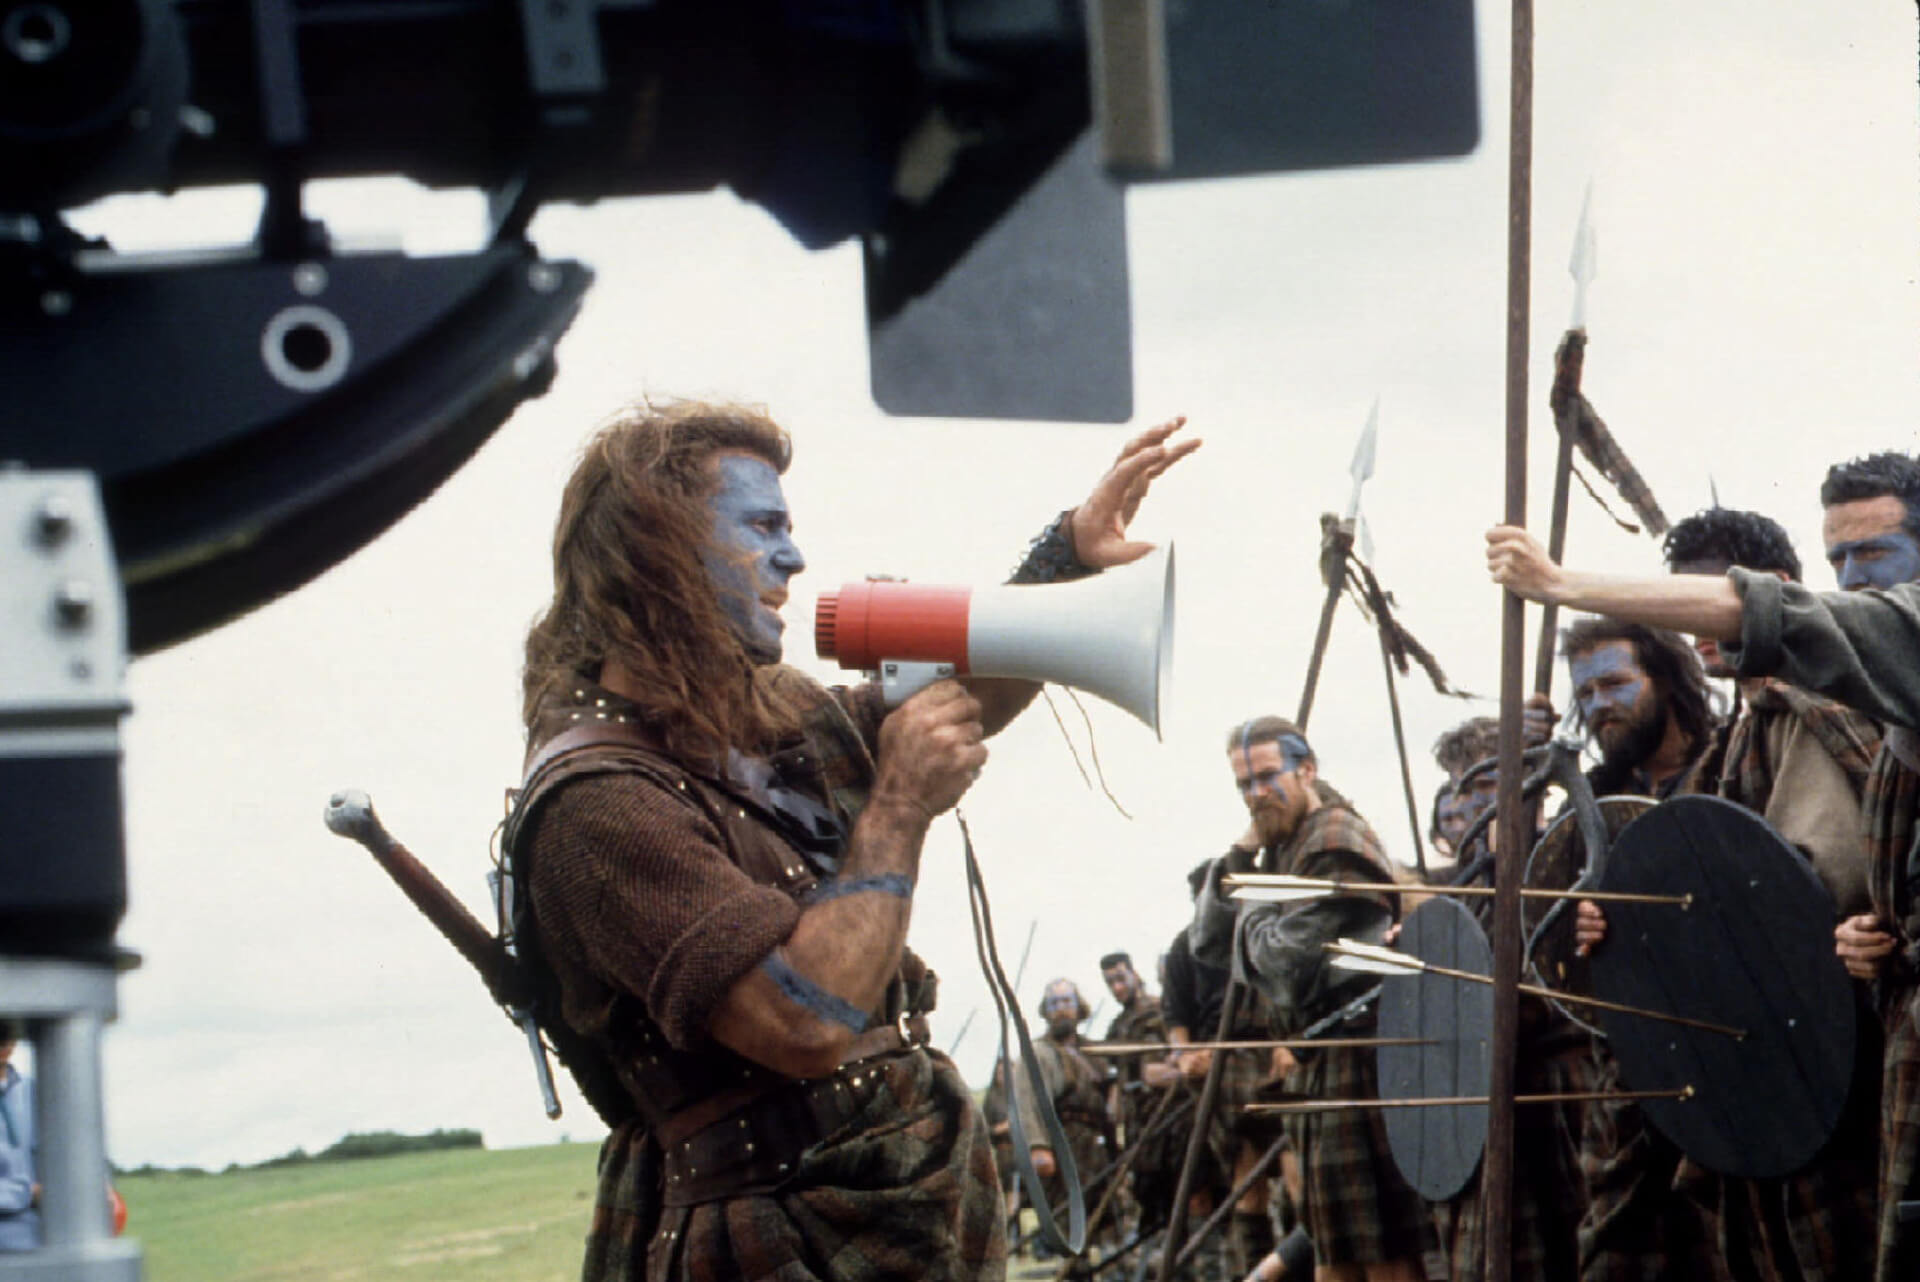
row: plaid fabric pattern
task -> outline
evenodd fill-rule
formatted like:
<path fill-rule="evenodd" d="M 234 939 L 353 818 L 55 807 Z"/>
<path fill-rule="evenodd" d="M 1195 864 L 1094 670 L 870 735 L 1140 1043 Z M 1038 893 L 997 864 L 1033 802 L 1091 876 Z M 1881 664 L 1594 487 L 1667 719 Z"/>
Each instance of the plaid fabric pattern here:
<path fill-rule="evenodd" d="M 1035 1056 L 1052 1055 L 1057 1061 L 1063 1082 L 1052 1102 L 1071 1149 L 1079 1179 L 1083 1185 L 1112 1162 L 1114 1155 L 1106 1143 L 1111 1124 L 1107 1111 L 1102 1073 L 1077 1048 L 1045 1038 L 1035 1043 Z M 1065 1224 L 1067 1188 L 1059 1173 L 1043 1178 L 1047 1199 L 1060 1223 Z M 1029 1143 L 1044 1142 L 1044 1134 L 1030 1121 L 1028 1133 Z M 1086 1199 L 1089 1213 L 1098 1199 L 1097 1192 Z"/>
<path fill-rule="evenodd" d="M 582 1268 L 583 1282 L 698 1282 L 778 1278 L 782 1282 L 999 1278 L 1003 1273 L 1008 1240 L 989 1132 L 953 1063 L 934 1051 L 911 1050 L 862 1062 L 875 1083 L 855 1114 L 837 1132 L 799 1154 L 786 1181 L 774 1189 L 678 1208 L 662 1208 L 662 1166 L 657 1147 L 638 1120 L 617 1126 L 603 1145 L 592 1221 Z M 874 769 L 867 742 L 885 711 L 874 688 L 828 692 L 794 670 L 774 667 L 759 674 L 803 707 L 804 736 L 777 754 L 787 783 L 831 800 L 849 826 L 859 813 Z M 925 972 L 912 958 L 902 971 Z"/>
<path fill-rule="evenodd" d="M 644 1247 L 644 1273 L 634 1268 L 653 1190 L 645 1188 L 649 1164 L 631 1135 L 610 1137 L 603 1155 L 595 1229 L 600 1251 L 590 1250 L 582 1282 L 745 1282 L 749 1280 L 865 1282 L 953 1282 L 1003 1275 L 1007 1243 L 989 1138 L 965 1084 L 949 1060 L 937 1053 L 916 1050 L 874 1062 L 884 1085 L 841 1133 L 803 1153 L 787 1183 L 768 1193 L 666 1211 Z"/>
<path fill-rule="evenodd" d="M 1731 1276 L 1709 1245 L 1709 1234 L 1700 1208 L 1674 1188 L 1682 1160 L 1681 1152 L 1649 1123 L 1643 1110 L 1631 1101 L 1595 1101 L 1584 1107 L 1581 1166 L 1589 1200 L 1577 1234 L 1580 1282 L 1723 1282 Z M 1624 1090 L 1615 1059 L 1596 1043 L 1599 1066 L 1595 1090 Z"/>
<path fill-rule="evenodd" d="M 1863 1027 L 1854 1084 L 1832 1141 L 1804 1170 L 1784 1179 L 1749 1180 L 1720 1177 L 1685 1161 L 1676 1178 L 1704 1208 L 1711 1239 L 1735 1276 L 1767 1282 L 1840 1282 L 1871 1276 L 1874 1252 L 1880 1086 L 1877 1069 L 1881 1040 L 1877 1027 Z M 1766 750 L 1771 723 L 1786 716 L 1800 720 L 1859 792 L 1864 792 L 1880 749 L 1879 726 L 1857 711 L 1780 681 L 1769 678 L 1748 701 L 1748 710 L 1730 730 L 1718 794 L 1758 812 L 1767 809 L 1777 785 L 1791 786 L 1791 779 L 1778 780 Z"/>
<path fill-rule="evenodd" d="M 1842 768 L 1858 793 L 1864 791 L 1882 742 L 1881 730 L 1871 719 L 1853 709 L 1770 677 L 1749 701 L 1749 714 L 1739 719 L 1731 732 L 1722 769 L 1719 795 L 1755 810 L 1763 810 L 1774 788 L 1773 769 L 1758 745 L 1765 743 L 1764 723 L 1773 717 L 1793 716 L 1811 731 L 1830 757 Z"/>
<path fill-rule="evenodd" d="M 1569 1102 L 1525 1107 L 1515 1131 L 1511 1223 L 1511 1276 L 1515 1282 L 1562 1282 L 1577 1275 L 1576 1233 L 1586 1204 L 1579 1156 L 1585 1103 Z M 1515 1093 L 1587 1093 L 1597 1088 L 1598 1070 L 1589 1037 L 1561 1018 L 1553 1035 L 1521 1045 L 1516 1059 Z M 1485 1207 L 1477 1180 L 1446 1206 L 1448 1214 L 1441 1216 L 1450 1278 L 1483 1279 L 1487 1266 Z"/>
<path fill-rule="evenodd" d="M 1418 1259 L 1437 1245 L 1427 1204 L 1402 1179 L 1392 1157 L 1381 1111 L 1370 1108 L 1283 1115 L 1286 1134 L 1300 1158 L 1303 1181 L 1302 1218 L 1322 1266 Z M 1299 1064 L 1282 1083 L 1288 1093 L 1320 1098 L 1377 1098 L 1378 1086 L 1375 1053 L 1368 1048 L 1339 1048 L 1298 1053 Z M 1374 1020 L 1345 1026 L 1357 1037 L 1371 1034 Z"/>
<path fill-rule="evenodd" d="M 1920 990 L 1909 985 L 1892 994 L 1887 1010 L 1887 1040 L 1883 1064 L 1881 1126 L 1882 1161 L 1879 1188 L 1879 1227 L 1874 1276 L 1877 1282 L 1903 1282 L 1920 1276 L 1920 1230 L 1897 1223 L 1898 1202 L 1915 1198 L 1920 1174 L 1920 1025 L 1916 1021 L 1916 1004 L 1920 1004 Z"/>
<path fill-rule="evenodd" d="M 1326 857 L 1335 854 L 1358 858 L 1373 866 L 1383 880 L 1398 880 L 1393 865 L 1385 854 L 1378 837 L 1368 823 L 1343 802 L 1322 805 L 1304 819 L 1293 839 L 1277 852 L 1271 871 L 1307 876 L 1321 875 L 1317 869 L 1331 865 L 1336 871 L 1324 875 L 1339 875 L 1338 864 L 1327 865 Z"/>
<path fill-rule="evenodd" d="M 1881 1058 L 1877 1022 L 1864 1025 L 1851 1090 L 1831 1141 L 1806 1168 L 1787 1178 L 1759 1180 L 1722 1177 L 1683 1159 L 1674 1183 L 1703 1208 L 1711 1241 L 1734 1278 L 1756 1282 L 1849 1282 L 1872 1277 L 1876 1250 L 1876 1179 L 1878 1172 Z"/>
<path fill-rule="evenodd" d="M 1886 1035 L 1882 1085 L 1880 1177 L 1878 1181 L 1879 1225 L 1874 1275 L 1876 1282 L 1904 1282 L 1920 1274 L 1920 1235 L 1909 1226 L 1904 1250 L 1897 1216 L 1899 1200 L 1914 1198 L 1920 1166 L 1920 1028 L 1916 1028 L 1914 1004 L 1920 997 L 1911 962 L 1898 956 L 1878 985 L 1877 1001 Z M 1917 931 L 1906 866 L 1914 843 L 1916 812 L 1920 812 L 1920 775 L 1905 766 L 1890 748 L 1881 748 L 1865 785 L 1863 812 L 1870 859 L 1869 887 L 1876 915 L 1892 923 L 1910 957 Z"/>

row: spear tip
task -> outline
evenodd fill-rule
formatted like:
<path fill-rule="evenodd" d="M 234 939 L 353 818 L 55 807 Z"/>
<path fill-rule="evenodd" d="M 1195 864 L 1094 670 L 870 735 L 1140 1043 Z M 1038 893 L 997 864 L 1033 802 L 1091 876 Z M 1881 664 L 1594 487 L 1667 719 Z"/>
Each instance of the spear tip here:
<path fill-rule="evenodd" d="M 1570 272 L 1575 282 L 1575 299 L 1573 313 L 1569 328 L 1583 331 L 1586 326 L 1586 299 L 1588 287 L 1597 273 L 1597 238 L 1592 224 L 1591 211 L 1593 184 L 1591 178 L 1586 189 L 1569 265 Z"/>

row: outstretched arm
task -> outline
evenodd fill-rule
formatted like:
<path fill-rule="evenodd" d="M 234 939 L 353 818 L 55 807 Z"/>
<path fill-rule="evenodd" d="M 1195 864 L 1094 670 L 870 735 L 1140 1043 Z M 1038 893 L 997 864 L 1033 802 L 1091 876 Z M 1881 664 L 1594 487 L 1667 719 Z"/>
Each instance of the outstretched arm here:
<path fill-rule="evenodd" d="M 1181 415 L 1142 432 L 1129 440 L 1106 473 L 1098 480 L 1085 501 L 1072 510 L 1064 529 L 1074 561 L 1089 570 L 1098 571 L 1132 563 L 1153 550 L 1153 544 L 1128 538 L 1129 527 L 1154 480 L 1203 444 L 1200 438 L 1171 440 L 1187 420 Z M 1037 682 L 1001 678 L 969 680 L 965 683 L 982 705 L 982 721 L 988 735 L 996 734 L 1033 700 L 1040 688 Z"/>
<path fill-rule="evenodd" d="M 1523 528 L 1499 525 L 1486 534 L 1488 567 L 1492 580 L 1528 600 L 1733 642 L 1741 637 L 1742 599 L 1727 578 L 1716 575 L 1673 575 L 1639 578 L 1565 569 L 1553 562 L 1539 542 Z"/>

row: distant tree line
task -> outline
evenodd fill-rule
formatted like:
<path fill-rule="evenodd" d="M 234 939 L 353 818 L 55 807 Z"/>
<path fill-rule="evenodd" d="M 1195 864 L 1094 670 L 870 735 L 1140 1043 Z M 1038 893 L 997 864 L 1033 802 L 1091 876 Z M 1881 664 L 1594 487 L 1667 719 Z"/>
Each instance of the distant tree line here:
<path fill-rule="evenodd" d="M 429 1133 L 411 1135 L 390 1131 L 350 1133 L 318 1153 L 309 1154 L 303 1147 L 252 1165 L 230 1163 L 220 1173 L 291 1166 L 315 1162 L 347 1160 L 440 1150 L 483 1148 L 483 1137 L 477 1129 L 437 1129 Z M 205 1175 L 209 1172 L 199 1167 L 164 1168 L 146 1164 L 132 1169 L 112 1167 L 115 1176 L 168 1174 L 185 1175 Z"/>

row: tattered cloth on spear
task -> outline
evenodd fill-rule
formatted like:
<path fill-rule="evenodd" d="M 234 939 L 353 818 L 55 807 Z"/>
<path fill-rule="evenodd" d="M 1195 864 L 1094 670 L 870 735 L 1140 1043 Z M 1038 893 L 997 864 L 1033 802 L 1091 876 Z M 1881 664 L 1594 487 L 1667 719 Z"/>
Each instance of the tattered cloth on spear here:
<path fill-rule="evenodd" d="M 1321 513 L 1322 534 L 1320 565 L 1323 581 L 1330 587 L 1343 575 L 1347 589 L 1366 618 L 1381 630 L 1396 668 L 1403 676 L 1410 672 L 1410 660 L 1419 664 L 1427 673 L 1437 693 L 1453 697 L 1477 698 L 1473 693 L 1454 688 L 1431 652 L 1401 624 L 1395 615 L 1393 595 L 1383 589 L 1369 566 L 1353 550 L 1353 527 L 1330 513 Z"/>
<path fill-rule="evenodd" d="M 1586 334 L 1578 328 L 1566 333 L 1555 356 L 1555 376 L 1549 400 L 1559 432 L 1570 433 L 1583 456 L 1614 488 L 1639 517 L 1647 532 L 1656 537 L 1664 536 L 1670 524 L 1644 479 L 1580 389 Z M 1608 505 L 1582 476 L 1582 483 L 1605 510 Z M 1630 532 L 1637 533 L 1639 529 L 1608 511 L 1609 515 Z"/>

